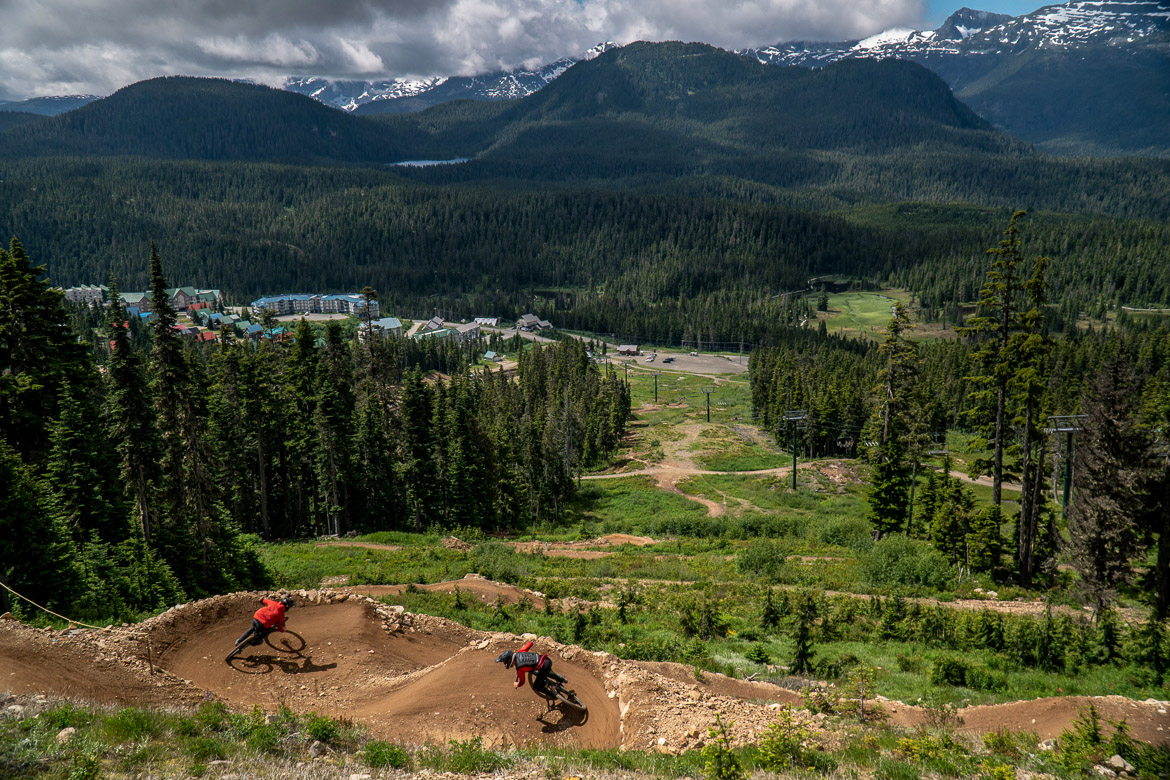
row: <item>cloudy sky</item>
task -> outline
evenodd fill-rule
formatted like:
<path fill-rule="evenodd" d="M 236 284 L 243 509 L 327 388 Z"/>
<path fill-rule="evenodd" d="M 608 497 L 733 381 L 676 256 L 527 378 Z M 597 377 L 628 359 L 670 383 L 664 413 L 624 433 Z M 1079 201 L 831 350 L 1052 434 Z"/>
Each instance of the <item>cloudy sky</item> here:
<path fill-rule="evenodd" d="M 532 66 L 579 53 L 600 41 L 699 40 L 730 49 L 785 41 L 858 39 L 894 27 L 931 28 L 962 3 L 939 0 L 99 0 L 0 0 L 0 98 L 15 99 L 41 95 L 106 94 L 143 78 L 175 74 L 244 77 L 275 85 L 291 74 L 367 80 L 407 76 L 470 75 L 505 67 Z M 1005 0 L 981 3 L 969 0 L 976 7 L 1019 14 L 1043 5 Z"/>

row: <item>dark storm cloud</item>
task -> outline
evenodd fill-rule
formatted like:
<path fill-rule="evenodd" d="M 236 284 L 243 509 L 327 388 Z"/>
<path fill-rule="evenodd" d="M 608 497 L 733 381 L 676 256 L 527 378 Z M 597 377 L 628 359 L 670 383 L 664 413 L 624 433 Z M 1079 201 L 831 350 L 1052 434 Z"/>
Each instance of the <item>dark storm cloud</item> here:
<path fill-rule="evenodd" d="M 217 75 L 277 83 L 290 74 L 362 79 L 475 73 L 502 67 L 531 65 L 578 53 L 601 40 L 700 40 L 731 49 L 792 39 L 839 39 L 861 37 L 895 26 L 912 25 L 922 18 L 925 0 L 580 0 L 192 0 L 0 0 L 0 92 L 22 97 L 37 94 L 106 93 L 137 80 L 165 74 Z"/>

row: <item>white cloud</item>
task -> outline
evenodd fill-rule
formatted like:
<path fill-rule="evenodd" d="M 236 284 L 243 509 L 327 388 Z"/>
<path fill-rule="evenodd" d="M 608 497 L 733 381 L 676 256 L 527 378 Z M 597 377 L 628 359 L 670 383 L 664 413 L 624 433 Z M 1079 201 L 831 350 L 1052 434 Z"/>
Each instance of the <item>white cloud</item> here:
<path fill-rule="evenodd" d="M 862 38 L 893 27 L 920 25 L 926 10 L 925 0 L 330 0 L 103 0 L 0 0 L 0 91 L 15 96 L 88 92 L 104 94 L 136 80 L 174 73 L 254 78 L 272 84 L 287 75 L 319 75 L 336 78 L 384 78 L 409 75 L 463 75 L 574 56 L 600 41 L 669 40 L 702 41 L 730 49 L 796 39 L 839 40 Z"/>

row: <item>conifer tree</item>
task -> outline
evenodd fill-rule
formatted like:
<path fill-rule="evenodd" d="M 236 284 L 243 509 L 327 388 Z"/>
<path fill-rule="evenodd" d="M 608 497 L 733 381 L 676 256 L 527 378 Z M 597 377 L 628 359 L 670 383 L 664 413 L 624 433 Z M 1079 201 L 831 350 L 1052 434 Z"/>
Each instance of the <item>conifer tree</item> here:
<path fill-rule="evenodd" d="M 160 448 L 159 455 L 159 491 L 165 522 L 173 528 L 182 512 L 183 500 L 183 437 L 182 424 L 184 395 L 188 390 L 188 371 L 180 337 L 175 328 L 177 317 L 168 295 L 160 257 L 152 241 L 149 260 L 150 274 L 152 347 L 149 369 L 151 378 Z"/>
<path fill-rule="evenodd" d="M 45 472 L 45 479 L 49 492 L 50 503 L 78 546 L 84 545 L 93 534 L 107 542 L 120 542 L 126 537 L 125 509 L 117 492 L 117 478 L 108 467 L 108 461 L 103 455 L 103 443 L 99 441 L 100 428 L 93 419 L 95 414 L 84 415 L 82 402 L 75 397 L 69 385 L 64 385 L 58 405 L 59 417 L 50 424 L 50 450 Z"/>
<path fill-rule="evenodd" d="M 53 608 L 64 606 L 78 595 L 81 582 L 81 570 L 76 559 L 77 551 L 63 522 L 46 499 L 45 492 L 13 449 L 5 442 L 0 441 L 0 582 L 38 603 Z"/>
<path fill-rule="evenodd" d="M 1027 214 L 1023 210 L 1013 214 L 998 248 L 987 250 L 994 258 L 980 293 L 977 316 L 970 318 L 965 327 L 958 329 L 960 334 L 979 340 L 980 346 L 971 358 L 983 373 L 968 378 L 983 387 L 972 394 L 972 399 L 991 405 L 990 444 L 992 451 L 993 503 L 998 505 L 1002 502 L 1003 459 L 1008 437 L 1008 385 L 1014 368 L 1008 357 L 1008 348 L 1012 335 L 1018 330 L 1023 283 L 1020 265 L 1022 261 L 1017 222 Z"/>
<path fill-rule="evenodd" d="M 1073 469 L 1076 476 L 1069 512 L 1069 553 L 1084 586 L 1099 614 L 1109 604 L 1116 588 L 1131 577 L 1131 561 L 1140 549 L 1139 522 L 1146 513 L 1154 480 L 1153 440 L 1138 420 L 1139 382 L 1130 364 L 1130 358 L 1115 341 L 1109 345 L 1110 352 L 1081 404 L 1086 417 L 1080 444 L 1074 455 Z"/>
<path fill-rule="evenodd" d="M 813 646 L 812 632 L 816 614 L 816 603 L 807 593 L 801 596 L 796 608 L 793 623 L 794 656 L 791 666 L 791 671 L 793 675 L 806 674 L 812 672 Z"/>
<path fill-rule="evenodd" d="M 1046 359 L 1051 345 L 1046 333 L 1046 278 L 1048 259 L 1041 257 L 1036 260 L 1030 277 L 1024 286 L 1028 309 L 1020 314 L 1020 331 L 1010 337 L 1004 358 L 1015 368 L 1008 384 L 1019 410 L 1013 422 L 1022 429 L 1021 458 L 1021 488 L 1020 511 L 1017 525 L 1016 554 L 1020 583 L 1025 588 L 1031 587 L 1035 571 L 1037 539 L 1041 528 L 1041 513 L 1044 445 L 1039 424 L 1040 412 L 1047 381 Z"/>
<path fill-rule="evenodd" d="M 41 465 L 48 445 L 48 422 L 56 417 L 56 405 L 63 383 L 68 382 L 79 392 L 93 385 L 87 355 L 69 329 L 61 291 L 54 289 L 42 277 L 44 266 L 33 266 L 21 243 L 14 238 L 8 250 L 0 249 L 0 435 L 30 463 Z"/>
<path fill-rule="evenodd" d="M 111 278 L 110 293 L 111 301 L 108 309 L 106 326 L 110 347 L 110 356 L 107 362 L 105 421 L 109 438 L 117 454 L 121 480 L 133 503 L 135 514 L 145 540 L 149 545 L 151 539 L 154 513 L 153 494 L 160 448 L 155 425 L 151 393 L 142 371 L 140 353 L 131 342 L 126 309 L 119 295 L 116 283 Z"/>
<path fill-rule="evenodd" d="M 878 447 L 872 450 L 871 460 L 875 461 L 870 490 L 870 519 L 874 526 L 875 541 L 888 533 L 904 530 L 912 500 L 911 492 L 913 468 L 907 457 L 912 437 L 911 409 L 918 369 L 916 348 L 904 337 L 909 326 L 907 313 L 900 301 L 895 301 L 879 353 L 884 359 L 884 364 L 878 374 L 874 412 L 870 427 L 877 439 Z"/>

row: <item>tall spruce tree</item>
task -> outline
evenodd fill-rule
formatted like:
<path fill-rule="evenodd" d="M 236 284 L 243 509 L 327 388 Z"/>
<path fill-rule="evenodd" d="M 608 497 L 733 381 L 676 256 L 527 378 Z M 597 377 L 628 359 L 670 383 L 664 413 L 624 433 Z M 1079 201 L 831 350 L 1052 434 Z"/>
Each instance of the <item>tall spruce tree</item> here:
<path fill-rule="evenodd" d="M 1131 359 L 1114 338 L 1107 347 L 1110 352 L 1083 400 L 1082 409 L 1086 416 L 1080 445 L 1075 453 L 1073 465 L 1075 477 L 1069 515 L 1069 552 L 1086 592 L 1100 614 L 1110 602 L 1118 586 L 1128 581 L 1132 572 L 1132 561 L 1141 548 L 1139 524 L 1151 503 L 1151 489 L 1155 483 L 1153 438 L 1139 423 L 1140 383 L 1130 363 Z"/>
<path fill-rule="evenodd" d="M 1018 210 L 1012 216 L 998 247 L 987 251 L 994 259 L 990 267 L 978 301 L 978 314 L 968 320 L 965 327 L 957 329 L 960 334 L 975 339 L 980 345 L 971 360 L 982 373 L 967 378 L 981 387 L 970 396 L 982 405 L 991 405 L 990 437 L 983 435 L 992 448 L 993 503 L 999 506 L 1002 501 L 1002 486 L 1004 475 L 1004 453 L 1008 439 L 1008 387 L 1014 368 L 1007 352 L 1012 336 L 1019 328 L 1023 289 L 1022 257 L 1017 222 L 1027 214 Z"/>
<path fill-rule="evenodd" d="M 67 382 L 80 392 L 92 386 L 92 373 L 87 353 L 70 331 L 62 291 L 54 289 L 43 278 L 44 266 L 33 266 L 20 242 L 14 238 L 8 250 L 0 249 L 0 434 L 29 463 L 41 465 L 48 449 L 48 422 L 57 417 L 56 406 L 63 384 Z"/>
<path fill-rule="evenodd" d="M 913 467 L 907 455 L 913 437 L 912 406 L 918 371 L 917 350 L 904 336 L 909 327 L 908 314 L 901 302 L 896 301 L 879 352 L 885 362 L 878 374 L 879 383 L 875 391 L 874 413 L 869 426 L 877 438 L 878 446 L 871 449 L 871 459 L 874 463 L 870 493 L 870 519 L 874 526 L 875 541 L 888 533 L 904 530 L 912 500 L 911 492 Z"/>
<path fill-rule="evenodd" d="M 1044 476 L 1042 429 L 1040 425 L 1041 411 L 1048 380 L 1047 358 L 1052 345 L 1046 333 L 1047 273 L 1048 259 L 1040 256 L 1034 263 L 1031 274 L 1024 286 L 1027 309 L 1020 314 L 1018 332 L 1011 335 L 1005 353 L 1005 359 L 1013 368 L 1008 387 L 1017 410 L 1013 423 L 1021 430 L 1021 495 L 1016 538 L 1016 558 L 1020 584 L 1026 588 L 1031 587 L 1036 568 L 1036 544 L 1041 528 L 1042 491 L 1041 486 Z"/>
<path fill-rule="evenodd" d="M 107 311 L 107 332 L 110 354 L 107 364 L 105 422 L 109 438 L 116 452 L 122 483 L 133 504 L 136 517 L 146 543 L 150 544 L 155 511 L 153 497 L 160 448 L 155 424 L 153 399 L 142 369 L 140 353 L 131 342 L 127 311 L 119 295 L 115 280 L 111 279 L 110 290 L 111 301 Z"/>
<path fill-rule="evenodd" d="M 52 608 L 63 607 L 79 594 L 82 577 L 81 568 L 77 560 L 78 549 L 73 543 L 65 524 L 47 499 L 46 492 L 17 454 L 6 442 L 0 441 L 0 582 L 37 603 Z"/>

